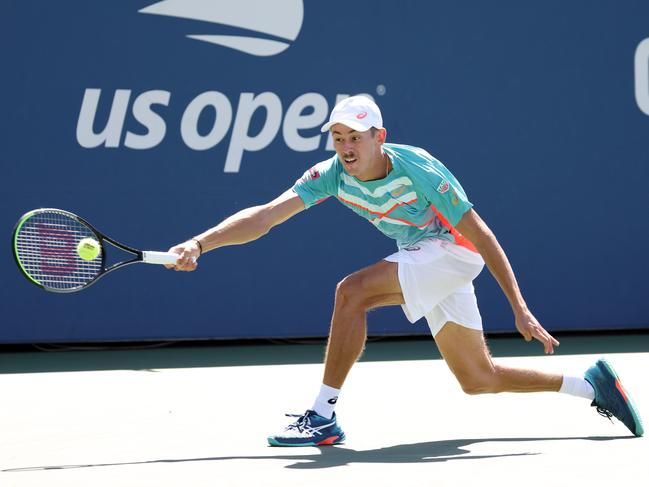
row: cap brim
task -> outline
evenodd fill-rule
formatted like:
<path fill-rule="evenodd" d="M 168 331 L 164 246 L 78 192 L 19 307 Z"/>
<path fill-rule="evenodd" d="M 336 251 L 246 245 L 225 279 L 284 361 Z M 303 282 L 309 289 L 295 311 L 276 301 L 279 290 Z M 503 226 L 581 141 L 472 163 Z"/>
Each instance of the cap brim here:
<path fill-rule="evenodd" d="M 327 123 L 322 126 L 321 132 L 327 132 L 333 125 L 340 124 L 344 125 L 356 131 L 363 132 L 369 130 L 372 126 L 367 126 L 355 120 L 335 120 Z"/>

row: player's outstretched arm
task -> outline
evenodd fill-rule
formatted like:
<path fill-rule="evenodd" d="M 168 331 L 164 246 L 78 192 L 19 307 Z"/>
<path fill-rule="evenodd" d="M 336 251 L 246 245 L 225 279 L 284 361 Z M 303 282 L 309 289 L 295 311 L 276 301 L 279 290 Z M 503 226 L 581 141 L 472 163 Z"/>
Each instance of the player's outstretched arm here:
<path fill-rule="evenodd" d="M 179 244 L 171 248 L 170 252 L 178 253 L 180 257 L 175 266 L 166 266 L 177 270 L 192 271 L 197 267 L 196 261 L 200 255 L 216 248 L 231 245 L 243 244 L 257 239 L 266 234 L 275 226 L 287 220 L 304 209 L 304 204 L 294 191 L 290 189 L 275 199 L 266 204 L 252 207 L 242 210 L 227 218 L 216 226 L 185 242 Z"/>
<path fill-rule="evenodd" d="M 500 286 L 509 301 L 515 316 L 515 323 L 518 330 L 528 342 L 534 338 L 543 344 L 545 353 L 554 353 L 554 347 L 559 345 L 558 341 L 548 333 L 529 310 L 520 290 L 513 271 L 506 255 L 493 233 L 486 224 L 472 208 L 464 214 L 456 227 L 459 232 L 471 241 L 481 254 L 488 268 Z"/>

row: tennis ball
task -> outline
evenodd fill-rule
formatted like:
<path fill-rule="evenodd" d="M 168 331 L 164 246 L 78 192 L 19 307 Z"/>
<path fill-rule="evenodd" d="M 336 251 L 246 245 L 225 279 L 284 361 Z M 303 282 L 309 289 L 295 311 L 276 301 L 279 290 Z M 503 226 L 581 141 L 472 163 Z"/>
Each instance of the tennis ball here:
<path fill-rule="evenodd" d="M 84 260 L 89 261 L 95 259 L 100 253 L 100 244 L 95 239 L 91 238 L 84 238 L 79 241 L 77 248 L 77 252 L 80 258 Z"/>

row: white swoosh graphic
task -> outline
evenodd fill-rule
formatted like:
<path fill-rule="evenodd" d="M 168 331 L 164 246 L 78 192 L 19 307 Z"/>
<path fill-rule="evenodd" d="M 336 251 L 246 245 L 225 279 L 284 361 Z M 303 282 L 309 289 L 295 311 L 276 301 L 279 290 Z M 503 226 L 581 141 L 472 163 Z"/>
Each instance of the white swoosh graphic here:
<path fill-rule="evenodd" d="M 249 37 L 229 36 L 219 35 L 188 35 L 187 37 L 198 40 L 211 43 L 238 50 L 250 54 L 258 56 L 270 56 L 278 54 L 289 47 L 288 43 L 271 40 L 261 39 Z"/>
<path fill-rule="evenodd" d="M 339 188 L 337 194 L 345 200 L 372 212 L 377 213 L 384 213 L 391 209 L 395 204 L 395 200 L 402 205 L 417 200 L 417 194 L 414 192 L 408 193 L 398 198 L 394 198 L 381 205 L 375 205 L 363 199 L 350 194 Z"/>
<path fill-rule="evenodd" d="M 400 177 L 392 181 L 385 185 L 377 187 L 376 189 L 372 191 L 364 187 L 358 183 L 351 177 L 345 173 L 341 174 L 343 180 L 347 185 L 352 186 L 360 190 L 364 194 L 376 198 L 381 197 L 387 193 L 391 192 L 403 185 L 404 186 L 413 186 L 411 179 L 405 176 Z"/>
<path fill-rule="evenodd" d="M 242 28 L 292 41 L 296 39 L 301 29 L 304 13 L 303 0 L 164 0 L 139 10 L 140 13 L 160 15 L 201 21 Z M 242 36 L 191 34 L 189 38 L 220 45 L 258 56 L 268 56 L 277 54 L 288 48 L 290 44 L 275 40 Z"/>

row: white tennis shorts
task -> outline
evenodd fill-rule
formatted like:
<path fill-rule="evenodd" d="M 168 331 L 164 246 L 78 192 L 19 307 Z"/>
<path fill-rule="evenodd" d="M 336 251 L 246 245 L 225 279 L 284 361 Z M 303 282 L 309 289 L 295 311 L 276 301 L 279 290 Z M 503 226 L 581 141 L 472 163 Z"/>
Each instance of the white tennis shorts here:
<path fill-rule="evenodd" d="M 425 316 L 433 337 L 441 330 L 445 323 L 451 321 L 471 329 L 482 330 L 482 323 L 472 282 L 479 274 L 485 265 L 480 255 L 454 243 L 439 239 L 426 239 L 408 248 L 402 249 L 383 260 L 398 263 L 398 275 L 405 302 L 402 307 L 406 316 L 412 324 Z"/>

